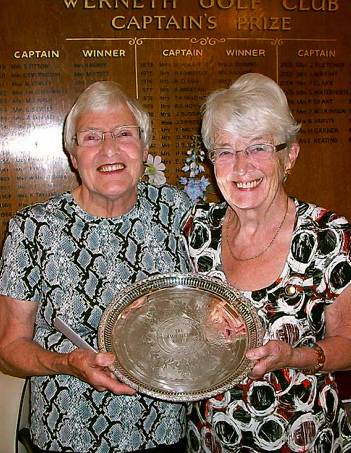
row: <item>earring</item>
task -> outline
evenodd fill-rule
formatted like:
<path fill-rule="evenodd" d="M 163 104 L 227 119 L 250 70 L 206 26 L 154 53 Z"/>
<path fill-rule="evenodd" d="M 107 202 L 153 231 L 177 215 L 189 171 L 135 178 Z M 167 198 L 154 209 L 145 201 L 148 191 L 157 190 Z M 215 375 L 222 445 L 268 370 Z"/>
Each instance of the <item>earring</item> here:
<path fill-rule="evenodd" d="M 143 162 L 143 171 L 141 175 L 139 177 L 139 182 L 145 181 L 146 179 L 147 174 L 146 173 L 146 167 L 147 169 L 146 165 L 147 161 L 145 159 Z"/>
<path fill-rule="evenodd" d="M 288 168 L 286 169 L 285 169 L 282 182 L 284 183 L 286 182 L 288 177 L 290 174 L 291 170 Z"/>

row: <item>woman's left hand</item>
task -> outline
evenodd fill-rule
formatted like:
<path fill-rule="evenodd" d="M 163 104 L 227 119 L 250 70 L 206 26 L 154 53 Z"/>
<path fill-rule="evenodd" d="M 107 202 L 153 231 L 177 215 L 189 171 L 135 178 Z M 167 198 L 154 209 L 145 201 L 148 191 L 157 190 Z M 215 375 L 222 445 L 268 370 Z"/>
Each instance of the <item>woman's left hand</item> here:
<path fill-rule="evenodd" d="M 351 294 L 351 284 L 334 300 L 333 304 L 325 308 L 325 320 L 326 326 L 324 339 L 318 340 L 319 346 L 323 349 L 325 356 L 325 362 L 322 370 L 325 372 L 339 370 L 351 370 L 351 312 L 350 308 Z M 294 347 L 284 341 L 276 340 L 270 340 L 265 345 L 252 349 L 247 352 L 247 357 L 255 363 L 250 374 L 251 379 L 261 379 L 265 373 L 281 368 L 312 369 L 317 365 L 318 359 L 313 348 L 306 346 Z"/>
<path fill-rule="evenodd" d="M 286 367 L 292 362 L 292 357 L 294 353 L 294 350 L 291 345 L 285 342 L 277 340 L 270 340 L 265 345 L 249 350 L 246 355 L 249 359 L 255 362 L 252 370 L 249 376 L 253 379 L 260 379 L 268 372 Z"/>

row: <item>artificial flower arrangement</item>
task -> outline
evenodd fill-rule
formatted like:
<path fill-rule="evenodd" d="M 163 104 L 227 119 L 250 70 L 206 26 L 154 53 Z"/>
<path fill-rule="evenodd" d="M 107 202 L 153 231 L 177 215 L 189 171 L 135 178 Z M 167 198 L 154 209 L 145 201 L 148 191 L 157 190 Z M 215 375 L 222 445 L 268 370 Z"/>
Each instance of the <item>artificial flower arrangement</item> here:
<path fill-rule="evenodd" d="M 200 135 L 193 135 L 191 146 L 187 153 L 186 162 L 182 169 L 184 172 L 189 173 L 189 177 L 181 177 L 179 182 L 184 186 L 184 190 L 195 203 L 201 200 L 206 201 L 206 191 L 209 184 L 208 178 L 204 176 L 199 177 L 199 175 L 205 171 L 203 164 L 205 157 L 205 152 L 202 145 L 202 141 Z"/>
<path fill-rule="evenodd" d="M 185 163 L 182 169 L 185 173 L 189 173 L 189 177 L 181 177 L 180 182 L 184 187 L 184 191 L 186 192 L 193 202 L 205 201 L 207 188 L 210 184 L 208 179 L 204 176 L 199 177 L 199 175 L 205 171 L 203 164 L 205 158 L 205 154 L 200 135 L 193 135 L 190 148 L 187 152 L 187 157 Z M 145 174 L 148 178 L 149 182 L 157 186 L 160 186 L 166 183 L 166 178 L 164 174 L 165 166 L 158 155 L 154 156 L 149 153 L 145 166 Z"/>

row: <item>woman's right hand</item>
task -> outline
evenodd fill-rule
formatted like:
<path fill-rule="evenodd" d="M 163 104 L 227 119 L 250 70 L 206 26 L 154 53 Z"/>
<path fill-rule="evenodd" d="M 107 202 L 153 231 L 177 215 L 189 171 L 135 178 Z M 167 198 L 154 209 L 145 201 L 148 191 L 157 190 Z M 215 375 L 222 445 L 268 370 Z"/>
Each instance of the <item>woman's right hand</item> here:
<path fill-rule="evenodd" d="M 122 394 L 131 395 L 137 393 L 133 389 L 117 380 L 109 368 L 113 363 L 116 357 L 111 353 L 95 353 L 91 351 L 80 349 L 76 349 L 70 353 L 59 353 L 46 350 L 33 340 L 34 323 L 38 306 L 36 302 L 18 300 L 4 296 L 0 296 L 0 369 L 3 373 L 19 377 L 62 374 L 70 374 L 90 384 L 99 391 L 108 390 L 116 394 Z"/>
<path fill-rule="evenodd" d="M 75 349 L 75 350 L 67 354 L 67 374 L 71 374 L 93 386 L 97 391 L 111 391 L 112 393 L 119 394 L 133 395 L 137 392 L 127 385 L 118 381 L 112 372 L 109 367 L 114 363 L 115 357 L 113 353 L 94 352 L 82 349 Z"/>

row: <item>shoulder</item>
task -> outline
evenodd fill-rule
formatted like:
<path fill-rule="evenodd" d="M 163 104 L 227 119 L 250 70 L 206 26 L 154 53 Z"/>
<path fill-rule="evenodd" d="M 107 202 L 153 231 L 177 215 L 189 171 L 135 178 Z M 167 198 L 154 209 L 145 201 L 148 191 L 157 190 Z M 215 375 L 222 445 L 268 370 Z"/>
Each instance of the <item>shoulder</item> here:
<path fill-rule="evenodd" d="M 316 231 L 331 230 L 350 231 L 351 227 L 350 223 L 345 217 L 338 214 L 331 210 L 318 206 L 314 204 L 305 202 L 295 199 L 295 203 L 297 207 L 297 212 L 298 222 L 301 226 L 316 230 Z"/>
<path fill-rule="evenodd" d="M 59 218 L 64 217 L 64 207 L 68 200 L 69 195 L 66 193 L 56 195 L 44 202 L 36 203 L 25 207 L 18 211 L 12 219 L 11 218 L 10 224 L 16 224 L 18 225 L 25 224 L 27 228 L 29 224 L 37 224 L 50 223 L 55 218 Z"/>
<path fill-rule="evenodd" d="M 193 208 L 188 214 L 183 224 L 183 231 L 186 236 L 190 236 L 194 233 L 199 233 L 200 230 L 217 230 L 220 232 L 223 221 L 227 208 L 227 202 L 220 202 L 218 203 L 199 203 L 193 207 Z"/>
<path fill-rule="evenodd" d="M 54 197 L 44 202 L 29 205 L 19 210 L 9 222 L 7 236 L 4 243 L 3 252 L 4 256 L 15 251 L 18 253 L 25 248 L 31 248 L 36 251 L 38 250 L 38 244 L 42 242 L 49 244 L 57 238 L 60 229 L 64 223 L 60 218 L 65 216 L 62 209 L 62 202 L 65 198 L 65 193 Z"/>
<path fill-rule="evenodd" d="M 347 285 L 351 279 L 351 267 L 349 261 L 349 256 L 351 248 L 351 225 L 345 217 L 341 216 L 330 210 L 320 207 L 316 205 L 295 200 L 297 208 L 297 214 L 296 225 L 292 240 L 292 248 L 291 250 L 293 259 L 291 262 L 292 268 L 305 269 L 310 275 L 314 274 L 313 279 L 318 292 L 325 283 L 323 279 L 323 285 L 319 287 L 318 282 L 323 276 L 333 288 L 333 293 L 335 294 Z"/>
<path fill-rule="evenodd" d="M 189 213 L 188 218 L 189 222 L 190 220 L 194 223 L 200 222 L 208 224 L 212 228 L 220 228 L 223 222 L 224 217 L 228 206 L 226 202 L 215 202 L 211 203 L 199 203 L 195 205 Z"/>
<path fill-rule="evenodd" d="M 184 211 L 189 209 L 192 207 L 192 203 L 190 199 L 185 192 L 181 190 L 174 186 L 166 184 L 159 187 L 153 185 L 148 183 L 140 183 L 139 189 L 141 196 L 149 201 L 154 204 L 160 203 L 164 203 L 170 206 L 173 206 L 177 208 L 182 208 Z"/>
<path fill-rule="evenodd" d="M 350 225 L 349 221 L 344 217 L 329 209 L 321 207 L 315 204 L 306 202 L 296 199 L 294 200 L 296 204 L 299 216 L 304 218 L 308 218 L 316 222 L 322 226 L 334 225 Z"/>

